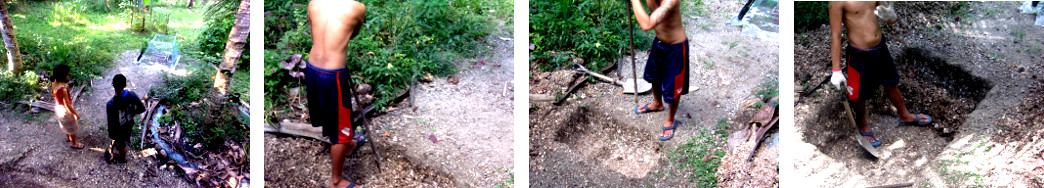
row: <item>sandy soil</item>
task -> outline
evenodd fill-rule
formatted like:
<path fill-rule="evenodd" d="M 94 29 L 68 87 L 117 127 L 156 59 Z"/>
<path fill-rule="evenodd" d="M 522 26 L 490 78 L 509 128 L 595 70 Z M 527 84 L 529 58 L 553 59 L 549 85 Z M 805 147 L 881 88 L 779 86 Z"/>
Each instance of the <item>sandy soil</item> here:
<path fill-rule="evenodd" d="M 148 65 L 140 65 L 133 62 L 138 54 L 137 50 L 124 51 L 116 61 L 113 69 L 108 70 L 101 78 L 90 80 L 94 83 L 84 90 L 83 96 L 75 102 L 75 108 L 82 116 L 78 138 L 87 148 L 79 150 L 70 148 L 65 140 L 65 135 L 60 132 L 53 112 L 47 111 L 32 113 L 7 109 L 0 111 L 0 139 L 0 155 L 0 182 L 18 187 L 72 187 L 77 186 L 100 187 L 123 187 L 130 186 L 153 187 L 189 187 L 193 185 L 176 172 L 159 169 L 160 164 L 150 158 L 128 157 L 128 163 L 120 164 L 108 164 L 104 161 L 103 156 L 111 141 L 105 129 L 104 105 L 112 96 L 111 78 L 116 74 L 125 74 L 128 78 L 128 89 L 144 97 L 151 86 L 162 84 L 162 71 Z M 131 148 L 127 152 L 135 152 Z"/>
<path fill-rule="evenodd" d="M 383 158 L 381 172 L 377 170 L 371 146 L 365 146 L 345 163 L 345 175 L 350 181 L 369 187 L 491 187 L 511 179 L 512 159 L 512 117 L 513 65 L 511 41 L 491 36 L 484 46 L 486 55 L 455 63 L 460 71 L 455 75 L 459 80 L 458 84 L 449 83 L 446 78 L 436 78 L 434 82 L 419 83 L 414 91 L 413 108 L 408 100 L 392 107 L 384 114 L 372 118 L 377 144 Z M 311 186 L 324 186 L 329 179 L 329 144 L 311 139 L 295 138 L 265 134 L 265 164 L 266 186 L 282 187 Z"/>
<path fill-rule="evenodd" d="M 1027 108 L 1014 108 L 1033 94 L 1032 86 L 1040 82 L 1041 63 L 1041 37 L 1044 31 L 1032 25 L 1034 16 L 1017 12 L 1018 2 L 972 2 L 967 15 L 950 14 L 949 10 L 957 3 L 919 2 L 902 2 L 894 5 L 900 19 L 897 25 L 884 27 L 890 51 L 895 59 L 902 78 L 899 86 L 912 113 L 926 113 L 936 118 L 936 122 L 926 127 L 897 126 L 895 109 L 879 90 L 877 96 L 869 101 L 870 123 L 884 143 L 877 148 L 883 156 L 876 160 L 858 146 L 853 126 L 842 120 L 844 112 L 840 104 L 841 95 L 827 83 L 820 85 L 824 79 L 829 79 L 829 30 L 827 26 L 796 33 L 795 44 L 796 128 L 785 137 L 788 151 L 794 159 L 793 166 L 782 166 L 793 170 L 795 178 L 823 180 L 807 185 L 821 187 L 847 187 L 884 185 L 913 182 L 917 186 L 1041 186 L 1041 169 L 1013 168 L 1012 160 L 1028 164 L 1041 164 L 1039 155 L 1027 155 L 1019 150 L 1042 150 L 1041 146 L 1025 146 L 1036 138 L 1022 136 L 1035 133 L 1024 127 L 1044 128 L 1024 120 L 1016 121 L 1015 117 L 1034 119 L 1023 114 L 1036 105 L 1026 104 Z M 998 138 L 1015 138 L 1006 141 Z M 1022 125 L 1016 128 L 1004 126 Z"/>
<path fill-rule="evenodd" d="M 677 168 L 678 162 L 669 160 L 668 152 L 697 137 L 699 131 L 712 131 L 719 119 L 726 119 L 735 131 L 742 129 L 755 110 L 746 106 L 760 100 L 753 92 L 758 85 L 776 77 L 778 68 L 778 43 L 742 36 L 739 28 L 725 25 L 725 15 L 734 15 L 741 5 L 737 2 L 706 2 L 707 17 L 683 16 L 690 43 L 690 87 L 695 90 L 684 96 L 676 116 L 681 123 L 671 140 L 664 142 L 657 140 L 666 112 L 634 115 L 635 99 L 633 95 L 620 95 L 621 87 L 602 82 L 591 82 L 571 96 L 561 105 L 556 106 L 547 102 L 531 102 L 529 122 L 530 128 L 530 186 L 537 187 L 632 187 L 638 186 L 677 187 L 692 186 L 690 180 L 694 173 Z M 567 89 L 574 74 L 569 71 L 542 72 L 531 65 L 530 93 L 554 95 Z M 622 56 L 617 70 L 606 75 L 632 78 L 630 56 Z M 636 49 L 637 71 L 640 75 L 648 56 L 646 49 Z M 651 94 L 639 95 L 640 104 L 652 102 Z M 771 156 L 771 152 L 759 152 L 758 157 Z M 739 43 L 733 48 L 728 47 L 731 42 Z"/>

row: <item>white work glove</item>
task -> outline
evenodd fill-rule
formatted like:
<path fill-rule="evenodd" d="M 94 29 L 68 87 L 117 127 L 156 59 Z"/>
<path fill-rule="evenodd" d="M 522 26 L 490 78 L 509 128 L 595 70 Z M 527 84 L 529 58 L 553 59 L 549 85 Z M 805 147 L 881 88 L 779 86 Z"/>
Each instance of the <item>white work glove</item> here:
<path fill-rule="evenodd" d="M 897 19 L 897 15 L 893 9 L 891 8 L 887 8 L 883 6 L 877 6 L 875 11 L 874 12 L 878 17 L 880 19 L 884 20 L 885 22 L 890 24 L 895 22 Z"/>
<path fill-rule="evenodd" d="M 834 69 L 833 71 L 832 69 L 832 74 L 830 80 L 833 85 L 838 89 L 842 89 L 841 82 L 847 82 L 847 81 L 844 75 L 841 71 L 840 69 Z"/>

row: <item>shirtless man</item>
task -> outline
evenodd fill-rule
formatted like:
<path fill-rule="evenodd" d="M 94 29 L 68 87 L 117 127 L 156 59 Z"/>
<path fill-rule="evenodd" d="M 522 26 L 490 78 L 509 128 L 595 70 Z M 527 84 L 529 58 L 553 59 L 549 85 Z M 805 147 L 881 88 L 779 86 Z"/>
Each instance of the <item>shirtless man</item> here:
<path fill-rule="evenodd" d="M 308 6 L 308 16 L 310 21 L 313 44 L 306 61 L 308 65 L 305 71 L 305 86 L 312 125 L 318 127 L 323 127 L 323 135 L 330 138 L 331 148 L 331 177 L 328 186 L 332 188 L 355 187 L 356 185 L 343 178 L 342 175 L 345 158 L 349 151 L 353 151 L 365 141 L 365 135 L 355 134 L 350 121 L 351 107 L 348 83 L 351 79 L 346 69 L 347 50 L 350 40 L 358 34 L 365 21 L 365 4 L 350 0 L 312 0 Z"/>
<path fill-rule="evenodd" d="M 660 141 L 666 141 L 673 137 L 678 122 L 674 118 L 681 96 L 688 93 L 689 78 L 688 71 L 688 43 L 687 36 L 682 24 L 682 19 L 678 0 L 646 0 L 646 3 L 652 11 L 651 15 L 646 13 L 639 0 L 631 0 L 634 14 L 639 25 L 643 31 L 655 30 L 655 36 L 649 58 L 646 64 L 643 78 L 653 84 L 654 101 L 635 108 L 634 113 L 639 114 L 664 110 L 664 103 L 669 104 L 669 111 L 659 136 Z"/>
<path fill-rule="evenodd" d="M 896 17 L 889 4 L 884 2 L 849 2 L 831 1 L 829 5 L 829 17 L 831 33 L 831 55 L 832 71 L 831 82 L 837 89 L 842 89 L 840 83 L 845 82 L 849 100 L 853 105 L 854 113 L 860 134 L 874 146 L 879 146 L 881 141 L 868 125 L 866 115 L 865 99 L 872 98 L 879 86 L 884 86 L 889 99 L 897 109 L 899 116 L 898 124 L 923 126 L 932 122 L 932 118 L 924 114 L 912 114 L 908 112 L 898 88 L 899 76 L 892 58 L 889 53 L 886 43 L 886 39 L 882 34 L 882 30 L 878 22 L 878 16 L 882 17 L 888 24 L 895 24 Z M 841 57 L 842 24 L 848 31 L 849 45 L 845 48 L 848 62 L 847 77 L 841 73 L 840 61 Z"/>

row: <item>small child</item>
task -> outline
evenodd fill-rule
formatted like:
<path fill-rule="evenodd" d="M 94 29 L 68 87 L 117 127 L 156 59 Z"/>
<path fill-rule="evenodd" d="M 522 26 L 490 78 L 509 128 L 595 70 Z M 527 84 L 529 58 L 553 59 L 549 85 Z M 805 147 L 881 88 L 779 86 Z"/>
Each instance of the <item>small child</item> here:
<path fill-rule="evenodd" d="M 135 123 L 134 118 L 145 111 L 145 108 L 139 97 L 133 92 L 125 89 L 126 85 L 126 78 L 123 74 L 118 74 L 113 77 L 112 85 L 116 94 L 112 98 L 106 105 L 107 119 L 108 123 L 109 137 L 113 140 L 108 153 L 110 157 L 107 162 L 126 163 L 126 146 L 129 141 L 131 130 Z"/>

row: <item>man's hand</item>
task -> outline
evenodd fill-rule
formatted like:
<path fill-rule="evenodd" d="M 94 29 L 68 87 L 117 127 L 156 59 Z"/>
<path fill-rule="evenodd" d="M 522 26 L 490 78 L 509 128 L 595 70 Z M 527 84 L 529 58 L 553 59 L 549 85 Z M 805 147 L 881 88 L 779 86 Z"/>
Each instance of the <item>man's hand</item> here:
<path fill-rule="evenodd" d="M 874 11 L 877 16 L 888 24 L 890 25 L 895 23 L 897 19 L 897 15 L 893 9 L 889 7 L 881 6 L 877 6 L 875 11 Z"/>
<path fill-rule="evenodd" d="M 834 69 L 833 71 L 832 69 L 832 74 L 830 80 L 833 85 L 838 89 L 842 89 L 841 82 L 847 82 L 847 81 L 840 69 Z"/>

